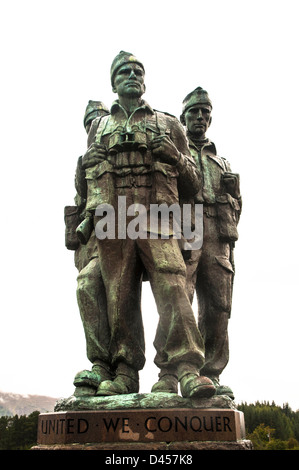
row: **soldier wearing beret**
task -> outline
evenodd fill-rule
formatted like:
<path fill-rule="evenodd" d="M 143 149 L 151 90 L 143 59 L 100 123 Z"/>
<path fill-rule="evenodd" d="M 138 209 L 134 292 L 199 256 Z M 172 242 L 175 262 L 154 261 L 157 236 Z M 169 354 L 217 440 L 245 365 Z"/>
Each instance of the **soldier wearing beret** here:
<path fill-rule="evenodd" d="M 106 295 L 100 270 L 95 232 L 91 226 L 87 227 L 83 232 L 80 223 L 84 220 L 86 203 L 87 191 L 85 172 L 82 167 L 82 156 L 78 159 L 75 178 L 76 195 L 75 200 L 76 206 L 66 206 L 66 244 L 67 248 L 75 251 L 74 257 L 75 265 L 79 272 L 77 279 L 77 300 L 86 340 L 87 357 L 92 365 L 92 370 L 84 370 L 77 373 L 74 380 L 75 390 L 74 395 L 94 395 L 101 381 L 114 377 L 110 364 L 111 360 L 109 350 L 110 334 L 107 314 Z M 90 100 L 86 108 L 83 122 L 86 132 L 89 132 L 92 121 L 97 117 L 109 114 L 109 110 L 102 102 Z M 76 231 L 79 224 L 81 231 Z"/>
<path fill-rule="evenodd" d="M 203 205 L 203 243 L 201 249 L 192 251 L 190 257 L 186 260 L 188 293 L 191 303 L 196 290 L 198 305 L 198 326 L 204 340 L 205 360 L 201 368 L 200 373 L 211 379 L 216 388 L 216 395 L 226 395 L 233 399 L 235 395 L 229 386 L 220 385 L 219 378 L 229 359 L 228 326 L 231 310 L 234 273 L 233 253 L 235 242 L 238 238 L 237 226 L 241 210 L 241 198 L 239 186 L 239 175 L 231 172 L 230 166 L 227 160 L 217 155 L 216 148 L 213 142 L 206 138 L 206 133 L 211 123 L 212 103 L 207 92 L 200 87 L 198 87 L 187 95 L 183 102 L 181 122 L 186 127 L 190 150 L 200 172 L 201 184 L 199 192 L 195 195 L 195 203 Z M 159 380 L 152 388 L 153 392 L 159 391 L 177 393 L 177 378 L 169 368 L 160 371 Z"/>
<path fill-rule="evenodd" d="M 150 229 L 147 224 L 148 234 L 146 238 L 121 237 L 97 239 L 100 267 L 106 291 L 108 315 L 111 338 L 110 343 L 111 362 L 115 372 L 115 378 L 100 383 L 96 395 L 111 395 L 137 392 L 139 388 L 139 371 L 143 368 L 145 360 L 144 351 L 140 342 L 140 319 L 134 306 L 139 300 L 143 272 L 146 270 L 156 302 L 159 315 L 159 326 L 165 341 L 163 349 L 158 351 L 155 362 L 160 369 L 167 366 L 176 371 L 183 396 L 211 396 L 216 392 L 212 381 L 198 374 L 204 360 L 203 341 L 196 324 L 190 301 L 186 289 L 186 268 L 178 241 L 171 232 L 168 239 L 163 239 L 159 230 L 153 238 L 149 236 Z M 165 203 L 169 205 L 179 203 L 181 197 L 192 198 L 199 191 L 199 181 L 195 163 L 190 154 L 185 133 L 180 123 L 175 117 L 154 110 L 141 98 L 145 91 L 143 65 L 133 54 L 121 51 L 114 60 L 111 67 L 111 77 L 112 89 L 119 97 L 111 106 L 110 115 L 95 119 L 89 132 L 88 149 L 82 160 L 82 166 L 86 173 L 87 185 L 86 215 L 94 217 L 95 231 L 101 219 L 97 214 L 97 208 L 108 204 L 115 208 L 115 221 L 120 221 L 117 202 L 121 196 L 126 198 L 127 207 L 133 204 L 141 204 L 149 211 L 150 205 Z M 117 235 L 120 226 L 115 226 Z"/>

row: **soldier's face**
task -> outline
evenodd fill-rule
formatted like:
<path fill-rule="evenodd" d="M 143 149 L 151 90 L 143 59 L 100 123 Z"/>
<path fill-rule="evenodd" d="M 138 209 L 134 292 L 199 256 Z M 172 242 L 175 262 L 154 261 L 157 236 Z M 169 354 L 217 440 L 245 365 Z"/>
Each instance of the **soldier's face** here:
<path fill-rule="evenodd" d="M 119 95 L 117 96 L 138 97 L 142 96 L 145 91 L 144 78 L 144 72 L 142 68 L 137 64 L 126 64 L 118 69 L 114 78 L 114 82 L 113 91 Z"/>
<path fill-rule="evenodd" d="M 211 108 L 204 104 L 197 104 L 187 109 L 185 113 L 185 118 L 186 126 L 189 132 L 196 135 L 200 137 L 204 136 L 211 122 Z"/>

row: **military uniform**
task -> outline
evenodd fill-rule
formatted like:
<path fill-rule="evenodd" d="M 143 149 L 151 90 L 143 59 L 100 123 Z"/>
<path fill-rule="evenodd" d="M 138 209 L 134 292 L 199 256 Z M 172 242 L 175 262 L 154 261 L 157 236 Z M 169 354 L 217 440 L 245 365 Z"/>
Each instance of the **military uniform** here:
<path fill-rule="evenodd" d="M 91 225 L 85 238 L 76 231 L 84 217 L 86 201 L 86 187 L 85 172 L 82 168 L 82 157 L 79 157 L 76 168 L 75 179 L 76 196 L 75 201 L 76 206 L 69 206 L 65 208 L 66 231 L 66 244 L 67 248 L 75 251 L 74 256 L 75 265 L 78 271 L 76 295 L 86 340 L 86 347 L 87 357 L 93 366 L 92 371 L 86 370 L 77 373 L 74 380 L 75 390 L 76 395 L 94 394 L 101 380 L 113 377 L 113 372 L 110 367 L 111 359 L 109 350 L 110 340 L 110 332 L 107 314 L 106 295 L 99 266 L 97 246 L 95 233 Z M 91 123 L 96 117 L 106 115 L 109 111 L 102 102 L 89 100 L 84 117 L 84 127 L 88 133 Z"/>
<path fill-rule="evenodd" d="M 239 176 L 231 172 L 228 162 L 223 158 L 217 156 L 215 145 L 205 138 L 205 133 L 211 123 L 212 104 L 207 92 L 200 87 L 198 87 L 187 95 L 183 102 L 183 110 L 180 121 L 187 127 L 187 134 L 190 150 L 198 168 L 200 180 L 200 189 L 194 199 L 195 204 L 203 204 L 203 241 L 201 249 L 190 251 L 190 256 L 186 258 L 187 282 L 187 291 L 191 304 L 196 290 L 198 305 L 198 328 L 204 340 L 205 358 L 204 364 L 199 364 L 201 374 L 211 379 L 215 386 L 217 394 L 225 394 L 233 398 L 233 393 L 230 388 L 219 384 L 219 376 L 227 364 L 229 356 L 228 337 L 227 328 L 231 310 L 234 272 L 233 253 L 234 244 L 238 237 L 237 229 L 241 208 L 241 199 L 239 191 Z M 151 391 L 176 391 L 177 387 L 176 377 L 169 367 L 160 371 L 159 380 L 153 387 Z M 157 345 L 162 349 L 165 340 L 158 330 L 156 338 Z"/>
<path fill-rule="evenodd" d="M 159 325 L 166 339 L 164 347 L 155 362 L 160 368 L 167 365 L 175 366 L 183 362 L 195 364 L 203 363 L 204 359 L 202 339 L 196 325 L 191 305 L 186 292 L 186 269 L 178 241 L 171 236 L 168 240 L 151 239 L 149 233 L 146 239 L 111 239 L 98 240 L 99 259 L 101 272 L 106 289 L 109 321 L 110 326 L 112 363 L 116 368 L 118 364 L 124 363 L 136 370 L 142 369 L 145 361 L 144 352 L 138 340 L 137 329 L 141 327 L 136 308 L 131 307 L 138 301 L 143 270 L 146 269 L 157 305 L 160 318 Z M 129 116 L 117 101 L 112 105 L 110 116 L 94 120 L 89 135 L 89 145 L 93 142 L 104 144 L 108 150 L 107 158 L 94 167 L 86 168 L 87 190 L 86 210 L 93 214 L 99 204 L 111 204 L 116 210 L 116 221 L 118 220 L 117 205 L 118 196 L 126 196 L 127 207 L 132 204 L 143 204 L 149 212 L 150 204 L 179 204 L 180 196 L 191 197 L 199 190 L 198 176 L 195 164 L 190 156 L 186 136 L 180 123 L 175 117 L 155 111 L 145 102 Z M 181 154 L 177 165 L 170 165 L 153 158 L 150 148 L 152 138 L 167 133 Z"/>
<path fill-rule="evenodd" d="M 221 373 L 228 363 L 229 355 L 228 335 L 227 330 L 232 304 L 232 294 L 234 273 L 233 252 L 234 244 L 238 237 L 237 228 L 241 210 L 241 198 L 238 194 L 232 195 L 228 193 L 223 182 L 223 174 L 231 171 L 229 164 L 225 159 L 217 156 L 215 145 L 208 140 L 200 147 L 189 138 L 189 144 L 191 152 L 200 170 L 202 181 L 201 189 L 195 198 L 195 202 L 204 204 L 204 218 L 203 222 L 204 232 L 202 250 L 193 253 L 193 257 L 198 257 L 196 279 L 194 283 L 194 264 L 190 263 L 190 270 L 187 262 L 189 294 L 191 299 L 196 288 L 198 304 L 198 325 L 205 342 L 205 364 L 201 370 L 202 374 L 218 382 Z"/>

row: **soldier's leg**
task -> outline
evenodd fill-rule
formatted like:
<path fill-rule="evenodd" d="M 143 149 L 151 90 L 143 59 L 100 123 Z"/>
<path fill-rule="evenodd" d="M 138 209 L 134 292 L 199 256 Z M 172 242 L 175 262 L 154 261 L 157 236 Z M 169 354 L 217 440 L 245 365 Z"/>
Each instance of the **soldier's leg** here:
<path fill-rule="evenodd" d="M 200 261 L 202 253 L 202 249 L 198 250 L 191 250 L 186 260 L 185 258 L 186 272 L 186 286 L 189 299 L 192 305 L 193 302 L 194 296 L 194 295 L 196 288 L 196 283 L 199 266 Z"/>
<path fill-rule="evenodd" d="M 186 268 L 186 288 L 188 297 L 191 304 L 192 304 L 196 285 L 196 279 L 199 261 L 201 254 L 201 250 L 191 250 L 186 258 L 184 257 Z M 159 373 L 159 380 L 152 388 L 152 392 L 178 393 L 178 382 L 177 371 L 169 366 L 162 368 Z M 157 352 L 156 359 L 157 363 L 161 362 L 160 355 L 160 351 L 163 351 L 166 343 L 166 333 L 162 331 L 162 326 L 158 324 L 157 330 L 154 342 L 154 345 Z"/>
<path fill-rule="evenodd" d="M 128 238 L 124 240 L 99 240 L 98 245 L 102 276 L 106 289 L 110 335 L 110 351 L 112 364 L 115 370 L 116 376 L 113 382 L 109 380 L 101 383 L 97 391 L 97 395 L 110 395 L 137 392 L 139 388 L 138 371 L 143 368 L 145 361 L 145 353 L 144 336 L 141 312 L 141 290 L 142 266 L 135 249 L 135 241 Z"/>
<path fill-rule="evenodd" d="M 210 380 L 198 376 L 198 363 L 204 363 L 203 342 L 197 327 L 191 304 L 186 289 L 186 267 L 177 240 L 173 239 L 163 240 L 154 240 L 148 239 L 138 241 L 141 258 L 147 271 L 159 313 L 158 336 L 163 339 L 165 345 L 159 344 L 155 362 L 162 372 L 165 369 L 176 372 L 181 386 L 182 396 L 211 396 L 215 390 Z M 156 347 L 159 342 L 156 337 L 155 343 Z"/>
<path fill-rule="evenodd" d="M 198 302 L 198 326 L 204 339 L 205 345 L 205 363 L 201 371 L 201 373 L 212 379 L 217 388 L 217 394 L 221 394 L 226 393 L 233 398 L 233 393 L 229 387 L 223 387 L 223 390 L 219 385 L 219 377 L 222 372 L 228 363 L 229 357 L 228 324 L 231 308 L 231 298 L 233 271 L 228 257 L 208 253 L 203 255 L 196 287 Z"/>
<path fill-rule="evenodd" d="M 93 363 L 100 360 L 110 365 L 110 356 L 109 352 L 110 334 L 107 313 L 106 293 L 101 274 L 98 258 L 94 258 L 89 263 L 79 274 L 77 278 L 77 299 L 86 339 L 87 357 Z"/>
<path fill-rule="evenodd" d="M 84 330 L 86 341 L 87 357 L 93 365 L 91 371 L 86 370 L 78 372 L 74 380 L 74 384 L 77 388 L 74 394 L 94 394 L 100 382 L 112 376 L 112 372 L 110 368 L 110 358 L 109 349 L 110 335 L 107 315 L 106 296 L 101 274 L 98 258 L 93 258 L 80 272 L 77 278 L 77 299 L 81 318 Z M 86 389 L 81 387 L 87 387 Z"/>

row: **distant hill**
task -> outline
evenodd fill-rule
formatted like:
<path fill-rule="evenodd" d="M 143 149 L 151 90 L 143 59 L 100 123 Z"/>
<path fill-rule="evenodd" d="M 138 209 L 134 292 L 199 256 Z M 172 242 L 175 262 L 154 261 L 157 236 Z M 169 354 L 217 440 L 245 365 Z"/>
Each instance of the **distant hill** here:
<path fill-rule="evenodd" d="M 42 413 L 54 411 L 54 407 L 57 400 L 57 398 L 35 395 L 24 395 L 4 392 L 0 391 L 0 416 L 10 416 L 19 415 L 17 416 L 25 415 L 27 416 L 34 411 L 38 411 Z"/>

